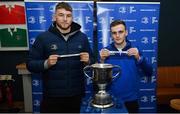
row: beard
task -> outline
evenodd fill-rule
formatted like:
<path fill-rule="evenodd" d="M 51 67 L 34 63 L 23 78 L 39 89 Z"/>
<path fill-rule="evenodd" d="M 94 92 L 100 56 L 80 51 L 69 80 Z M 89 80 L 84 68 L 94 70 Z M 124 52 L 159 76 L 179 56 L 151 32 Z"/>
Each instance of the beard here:
<path fill-rule="evenodd" d="M 69 26 L 65 27 L 60 24 L 56 23 L 59 28 L 63 30 L 67 30 L 71 27 L 71 23 Z"/>

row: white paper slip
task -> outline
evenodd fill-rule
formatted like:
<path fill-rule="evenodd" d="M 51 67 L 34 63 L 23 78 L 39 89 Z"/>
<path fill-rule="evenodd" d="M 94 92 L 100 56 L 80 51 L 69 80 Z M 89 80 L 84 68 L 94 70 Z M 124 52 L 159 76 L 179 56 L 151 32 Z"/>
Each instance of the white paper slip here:
<path fill-rule="evenodd" d="M 119 54 L 127 54 L 129 52 L 125 51 L 110 51 L 110 55 Z"/>
<path fill-rule="evenodd" d="M 120 53 L 128 54 L 128 51 L 121 51 Z"/>
<path fill-rule="evenodd" d="M 71 54 L 61 55 L 57 56 L 61 58 L 65 57 L 69 57 L 80 56 L 79 52 L 78 54 Z"/>

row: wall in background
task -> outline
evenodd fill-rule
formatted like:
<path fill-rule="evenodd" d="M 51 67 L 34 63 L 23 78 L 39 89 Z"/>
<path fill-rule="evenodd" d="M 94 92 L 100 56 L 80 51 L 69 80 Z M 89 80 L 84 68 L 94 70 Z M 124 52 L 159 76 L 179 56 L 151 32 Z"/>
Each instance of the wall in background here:
<path fill-rule="evenodd" d="M 14 97 L 13 95 L 14 100 L 18 100 L 22 101 L 23 99 L 23 93 L 22 78 L 17 72 L 16 65 L 22 63 L 26 61 L 26 59 L 27 51 L 10 51 L 4 52 L 6 51 L 0 51 L 0 72 L 1 76 L 3 74 L 8 74 L 12 75 L 12 78 L 16 81 L 12 82 L 13 86 L 13 91 Z"/>
<path fill-rule="evenodd" d="M 179 9 L 180 9 L 179 5 L 180 1 L 178 0 L 172 0 L 174 1 L 166 0 L 161 0 L 160 18 L 159 34 L 158 49 L 158 65 L 161 66 L 179 66 L 180 64 L 180 55 L 179 51 L 180 47 L 180 34 L 179 30 L 180 26 L 180 16 Z"/>

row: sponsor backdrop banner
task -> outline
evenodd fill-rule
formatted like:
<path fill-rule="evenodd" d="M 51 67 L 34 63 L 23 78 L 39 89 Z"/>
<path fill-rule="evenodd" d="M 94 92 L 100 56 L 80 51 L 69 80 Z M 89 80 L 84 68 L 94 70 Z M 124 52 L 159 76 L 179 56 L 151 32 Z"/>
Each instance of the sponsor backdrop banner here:
<path fill-rule="evenodd" d="M 128 38 L 133 44 L 133 45 L 137 45 L 143 53 L 143 54 L 153 66 L 153 74 L 151 78 L 152 79 L 150 79 L 145 76 L 142 77 L 139 83 L 140 83 L 140 88 L 139 92 L 140 94 L 139 98 L 140 106 L 140 112 L 156 112 L 156 88 L 157 66 L 157 55 L 158 37 L 158 33 L 159 13 L 160 3 L 158 2 L 97 2 L 97 30 L 98 48 L 99 51 L 102 48 L 107 46 L 108 44 L 112 42 L 110 32 L 109 26 L 112 21 L 116 19 L 121 19 L 125 21 L 127 25 L 128 33 L 129 33 Z"/>
<path fill-rule="evenodd" d="M 97 2 L 97 26 L 98 50 L 108 45 L 111 41 L 111 37 L 109 33 L 109 25 L 112 20 L 119 19 L 123 19 L 127 24 L 129 33 L 128 38 L 129 40 L 140 48 L 144 55 L 153 65 L 154 71 L 150 80 L 145 75 L 140 81 L 141 86 L 140 90 L 140 112 L 156 112 L 156 87 L 157 65 L 157 52 L 158 34 L 159 12 L 160 2 L 140 2 L 133 2 L 135 3 L 127 2 Z M 44 31 L 48 29 L 48 28 L 52 22 L 52 16 L 54 12 L 54 7 L 58 1 L 35 1 L 25 0 L 26 16 L 27 25 L 28 29 L 29 47 L 31 47 L 34 42 L 37 35 Z M 93 1 L 67 1 L 73 8 L 74 21 L 78 23 L 82 26 L 81 30 L 87 34 L 91 47 L 93 47 Z M 33 108 L 33 112 L 40 112 L 40 102 L 42 98 L 42 83 L 40 74 L 32 74 L 32 86 Z M 92 81 L 87 79 L 87 88 L 86 93 L 90 95 L 92 91 Z M 87 95 L 83 101 L 89 101 L 89 96 Z"/>
<path fill-rule="evenodd" d="M 54 12 L 56 3 L 61 1 L 43 1 L 37 0 L 35 1 L 25 0 L 26 14 L 27 21 L 28 33 L 30 48 L 34 42 L 37 35 L 46 30 L 47 30 L 52 22 L 52 16 Z M 85 33 L 87 34 L 91 47 L 93 47 L 93 1 L 65 1 L 68 2 L 73 8 L 73 13 L 74 17 L 73 20 L 78 23 L 82 26 L 81 30 Z M 33 112 L 39 112 L 40 110 L 40 102 L 42 98 L 42 84 L 41 75 L 39 74 L 32 74 L 32 87 L 33 107 Z"/>

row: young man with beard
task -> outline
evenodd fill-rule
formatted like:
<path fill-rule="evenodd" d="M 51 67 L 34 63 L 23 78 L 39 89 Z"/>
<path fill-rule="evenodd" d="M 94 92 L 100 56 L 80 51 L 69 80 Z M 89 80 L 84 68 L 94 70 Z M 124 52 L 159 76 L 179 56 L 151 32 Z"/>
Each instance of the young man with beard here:
<path fill-rule="evenodd" d="M 81 26 L 73 21 L 72 8 L 67 2 L 61 2 L 56 5 L 54 17 L 53 16 L 54 21 L 47 31 L 39 35 L 38 36 L 29 52 L 27 63 L 27 67 L 29 71 L 36 73 L 42 73 L 43 87 L 43 99 L 41 103 L 41 112 L 57 112 L 62 113 L 66 112 L 71 113 L 76 113 L 80 112 L 80 108 L 81 98 L 84 93 L 85 88 L 84 75 L 83 70 L 84 66 L 93 62 L 93 57 L 91 49 L 86 35 L 80 31 Z M 74 54 L 74 56 L 67 57 L 63 57 L 59 55 L 67 55 L 70 54 Z"/>

